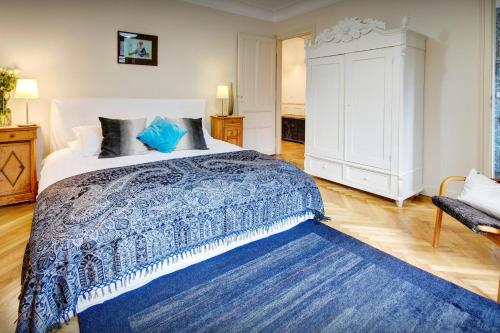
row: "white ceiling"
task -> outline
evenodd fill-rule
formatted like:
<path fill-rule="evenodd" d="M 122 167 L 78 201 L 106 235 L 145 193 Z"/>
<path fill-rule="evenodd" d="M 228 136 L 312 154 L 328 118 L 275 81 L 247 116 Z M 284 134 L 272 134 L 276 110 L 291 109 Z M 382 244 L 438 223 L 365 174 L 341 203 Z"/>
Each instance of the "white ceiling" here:
<path fill-rule="evenodd" d="M 296 16 L 318 9 L 328 6 L 342 0 L 183 0 L 191 3 L 231 13 L 273 22 L 278 22 Z"/>

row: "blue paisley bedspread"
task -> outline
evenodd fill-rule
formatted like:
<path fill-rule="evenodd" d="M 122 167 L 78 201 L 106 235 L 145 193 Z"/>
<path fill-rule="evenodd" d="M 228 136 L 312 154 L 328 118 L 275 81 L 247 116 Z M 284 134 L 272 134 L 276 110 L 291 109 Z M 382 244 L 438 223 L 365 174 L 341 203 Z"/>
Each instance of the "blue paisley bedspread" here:
<path fill-rule="evenodd" d="M 17 332 L 45 332 L 55 328 L 75 314 L 79 297 L 115 287 L 139 271 L 148 270 L 159 263 L 168 263 L 171 258 L 237 237 L 244 237 L 254 231 L 262 231 L 284 221 L 309 214 L 319 219 L 323 218 L 323 203 L 317 187 L 311 177 L 290 163 L 253 151 L 233 152 L 176 159 L 95 171 L 67 178 L 50 186 L 39 195 L 35 209 L 31 234 L 25 253 L 22 276 L 22 284 Z"/>

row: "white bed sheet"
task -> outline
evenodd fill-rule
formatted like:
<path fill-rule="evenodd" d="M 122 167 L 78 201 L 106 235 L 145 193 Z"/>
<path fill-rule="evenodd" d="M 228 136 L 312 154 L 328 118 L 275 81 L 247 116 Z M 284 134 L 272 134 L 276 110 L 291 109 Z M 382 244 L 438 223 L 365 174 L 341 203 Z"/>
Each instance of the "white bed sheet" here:
<path fill-rule="evenodd" d="M 208 150 L 188 150 L 176 151 L 167 154 L 156 151 L 150 151 L 145 154 L 112 158 L 98 159 L 98 156 L 93 156 L 87 157 L 83 156 L 71 148 L 67 148 L 56 151 L 47 156 L 42 163 L 41 175 L 39 183 L 39 189 L 38 193 L 40 193 L 49 186 L 60 180 L 76 175 L 97 170 L 151 162 L 179 158 L 220 153 L 242 150 L 240 147 L 226 142 L 214 139 L 209 139 L 207 143 Z"/>

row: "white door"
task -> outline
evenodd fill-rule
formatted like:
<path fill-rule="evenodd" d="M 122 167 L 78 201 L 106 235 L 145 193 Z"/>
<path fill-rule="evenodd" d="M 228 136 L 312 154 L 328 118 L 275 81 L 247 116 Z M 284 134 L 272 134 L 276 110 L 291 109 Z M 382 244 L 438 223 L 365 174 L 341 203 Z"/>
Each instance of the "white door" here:
<path fill-rule="evenodd" d="M 391 129 L 392 76 L 393 64 L 393 48 L 382 49 L 360 52 L 346 55 L 346 111 L 345 115 L 346 147 L 346 160 L 352 162 L 383 169 L 390 169 Z"/>
<path fill-rule="evenodd" d="M 306 129 L 308 141 L 306 144 L 307 153 L 314 155 L 339 159 L 344 159 L 344 55 L 313 59 L 308 61 L 307 94 L 308 94 L 307 105 L 307 129 Z"/>
<path fill-rule="evenodd" d="M 276 145 L 275 128 L 276 128 L 275 101 L 276 49 L 276 40 L 274 39 L 250 35 L 238 34 L 238 94 L 237 104 L 239 114 L 245 116 L 244 123 L 244 127 L 243 144 L 245 148 L 253 149 L 266 154 L 274 154 Z"/>

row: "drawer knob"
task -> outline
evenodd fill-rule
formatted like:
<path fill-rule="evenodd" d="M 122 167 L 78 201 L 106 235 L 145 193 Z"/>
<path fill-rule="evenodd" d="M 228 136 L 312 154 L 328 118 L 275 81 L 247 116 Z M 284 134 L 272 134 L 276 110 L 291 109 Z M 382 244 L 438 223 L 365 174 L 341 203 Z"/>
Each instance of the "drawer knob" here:
<path fill-rule="evenodd" d="M 10 138 L 14 138 L 15 136 L 15 134 L 10 134 Z"/>
<path fill-rule="evenodd" d="M 365 181 L 368 181 L 368 177 L 364 176 L 366 177 L 363 177 L 364 182 Z"/>
<path fill-rule="evenodd" d="M 322 168 L 325 169 L 327 168 L 327 165 L 322 165 Z"/>

